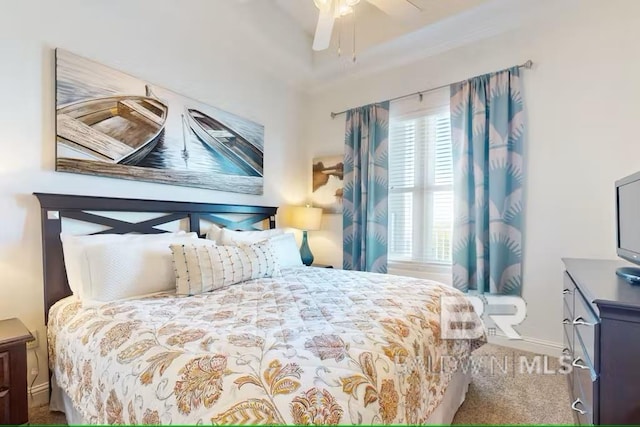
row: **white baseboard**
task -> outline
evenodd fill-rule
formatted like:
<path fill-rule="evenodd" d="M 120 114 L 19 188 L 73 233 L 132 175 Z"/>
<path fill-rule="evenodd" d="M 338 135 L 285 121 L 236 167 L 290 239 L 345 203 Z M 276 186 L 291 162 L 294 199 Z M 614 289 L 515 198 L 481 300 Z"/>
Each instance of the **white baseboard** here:
<path fill-rule="evenodd" d="M 45 382 L 34 386 L 34 387 L 29 388 L 29 406 L 34 407 L 41 406 L 49 403 L 49 383 Z"/>
<path fill-rule="evenodd" d="M 488 343 L 525 351 L 557 357 L 561 357 L 563 346 L 559 343 L 523 336 L 522 339 L 515 340 L 507 338 L 505 335 L 499 334 L 488 336 Z"/>

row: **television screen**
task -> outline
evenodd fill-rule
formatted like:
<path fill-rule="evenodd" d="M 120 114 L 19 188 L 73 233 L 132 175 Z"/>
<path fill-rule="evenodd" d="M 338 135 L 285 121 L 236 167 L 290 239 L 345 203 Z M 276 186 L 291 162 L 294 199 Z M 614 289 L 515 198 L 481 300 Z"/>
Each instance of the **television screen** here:
<path fill-rule="evenodd" d="M 621 185 L 618 188 L 618 248 L 640 255 L 640 180 L 637 180 Z"/>

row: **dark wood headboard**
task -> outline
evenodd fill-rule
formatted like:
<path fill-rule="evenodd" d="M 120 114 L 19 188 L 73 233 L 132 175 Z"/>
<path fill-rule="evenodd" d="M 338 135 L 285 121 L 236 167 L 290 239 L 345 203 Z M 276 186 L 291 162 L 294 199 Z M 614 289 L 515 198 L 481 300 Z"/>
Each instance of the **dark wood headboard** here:
<path fill-rule="evenodd" d="M 67 279 L 60 236 L 63 218 L 68 218 L 109 227 L 107 230 L 91 234 L 121 234 L 132 233 L 155 234 L 167 231 L 155 227 L 179 220 L 188 219 L 188 231 L 195 232 L 201 235 L 200 220 L 204 220 L 218 225 L 236 230 L 248 230 L 257 229 L 254 224 L 267 221 L 270 228 L 275 228 L 275 215 L 278 207 L 272 207 L 151 200 L 35 193 L 41 206 L 42 244 L 43 258 L 45 323 L 48 322 L 49 309 L 54 303 L 71 294 Z M 165 214 L 156 218 L 139 222 L 129 222 L 95 214 L 100 211 L 107 212 L 136 212 Z M 237 221 L 221 215 L 242 214 L 243 218 Z"/>

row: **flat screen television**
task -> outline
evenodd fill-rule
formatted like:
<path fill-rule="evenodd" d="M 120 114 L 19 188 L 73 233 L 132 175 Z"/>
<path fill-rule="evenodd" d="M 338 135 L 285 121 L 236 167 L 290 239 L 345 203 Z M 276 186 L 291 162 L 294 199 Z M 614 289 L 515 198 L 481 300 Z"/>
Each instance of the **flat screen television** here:
<path fill-rule="evenodd" d="M 640 172 L 634 174 L 616 181 L 615 185 L 616 191 L 617 255 L 622 258 L 640 266 Z M 636 267 L 622 267 L 615 272 L 617 274 L 633 284 L 640 284 L 640 268 Z"/>

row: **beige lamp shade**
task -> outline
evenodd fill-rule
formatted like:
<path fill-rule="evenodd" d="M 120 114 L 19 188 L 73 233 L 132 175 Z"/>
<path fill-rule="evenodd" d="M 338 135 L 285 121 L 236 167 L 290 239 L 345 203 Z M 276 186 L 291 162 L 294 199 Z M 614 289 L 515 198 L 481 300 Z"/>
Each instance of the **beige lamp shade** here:
<path fill-rule="evenodd" d="M 291 211 L 291 227 L 306 231 L 319 230 L 321 225 L 322 208 L 308 207 L 299 206 L 301 207 L 293 207 Z"/>

